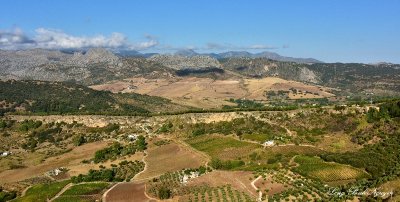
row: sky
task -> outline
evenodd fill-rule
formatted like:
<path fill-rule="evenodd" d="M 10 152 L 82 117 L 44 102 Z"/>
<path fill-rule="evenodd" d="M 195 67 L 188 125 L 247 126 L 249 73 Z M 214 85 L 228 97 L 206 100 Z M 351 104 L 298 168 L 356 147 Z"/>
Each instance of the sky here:
<path fill-rule="evenodd" d="M 292 57 L 314 58 L 327 62 L 361 62 L 365 63 L 384 62 L 400 63 L 400 0 L 279 0 L 274 1 L 264 0 L 155 0 L 52 0 L 1 0 L 0 5 L 0 49 L 23 49 L 36 48 L 59 49 L 75 49 L 95 47 L 101 47 L 119 50 L 137 50 L 143 52 L 172 52 L 183 49 L 192 49 L 197 52 L 209 52 L 242 51 L 256 52 L 269 51 Z"/>

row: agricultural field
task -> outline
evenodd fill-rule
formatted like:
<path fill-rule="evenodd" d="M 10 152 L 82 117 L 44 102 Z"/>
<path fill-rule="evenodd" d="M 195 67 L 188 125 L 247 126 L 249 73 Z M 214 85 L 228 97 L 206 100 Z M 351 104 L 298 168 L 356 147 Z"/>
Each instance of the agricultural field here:
<path fill-rule="evenodd" d="M 232 202 L 236 201 L 241 202 L 255 202 L 256 200 L 255 198 L 244 192 L 241 192 L 233 188 L 228 184 L 223 186 L 215 187 L 202 186 L 194 187 L 190 188 L 190 194 L 185 195 L 179 198 L 179 201 L 186 202 L 197 202 L 204 201 L 208 202 L 219 201 L 227 201 Z"/>
<path fill-rule="evenodd" d="M 54 199 L 53 201 L 58 202 L 86 202 L 97 201 L 101 198 L 101 194 L 104 190 L 110 186 L 110 184 L 108 183 L 98 182 L 100 183 L 94 182 L 96 183 L 87 183 L 77 184 L 70 187 L 64 192 L 59 196 Z"/>
<path fill-rule="evenodd" d="M 198 186 L 206 184 L 211 187 L 222 187 L 227 184 L 231 185 L 234 189 L 247 194 L 253 198 L 257 196 L 256 190 L 251 186 L 251 182 L 254 180 L 252 172 L 246 171 L 226 171 L 218 170 L 206 174 L 192 180 L 188 184 L 188 186 Z"/>
<path fill-rule="evenodd" d="M 308 93 L 303 93 L 290 94 L 290 99 L 320 98 L 331 97 L 335 95 L 328 93 L 329 89 L 324 87 L 296 82 L 274 77 L 268 77 L 260 79 L 236 78 L 238 79 L 218 79 L 191 77 L 174 77 L 169 79 L 163 78 L 152 79 L 140 78 L 131 78 L 98 85 L 91 86 L 91 88 L 98 90 L 106 90 L 114 92 L 133 92 L 142 94 L 155 95 L 170 99 L 176 103 L 201 108 L 217 108 L 226 105 L 233 105 L 225 100 L 231 98 L 238 99 L 242 98 L 260 100 L 266 100 L 265 91 L 288 91 L 294 88 Z M 135 86 L 136 88 L 130 89 L 129 86 Z"/>
<path fill-rule="evenodd" d="M 331 182 L 331 183 L 343 181 L 354 181 L 360 179 L 370 177 L 366 172 L 356 168 L 346 165 L 339 164 L 326 162 L 319 158 L 314 157 L 302 156 L 295 156 L 294 162 L 298 164 L 293 170 L 303 175 L 308 177 L 326 182 Z"/>
<path fill-rule="evenodd" d="M 70 183 L 70 182 L 71 181 L 67 180 L 65 181 L 55 182 L 47 184 L 41 184 L 35 185 L 28 189 L 23 197 L 18 198 L 14 201 L 16 202 L 46 202 L 47 200 L 52 198 L 63 189 L 66 185 Z"/>
<path fill-rule="evenodd" d="M 4 183 L 7 182 L 14 182 L 19 181 L 43 174 L 48 171 L 54 169 L 61 167 L 75 166 L 81 164 L 81 161 L 92 157 L 96 151 L 105 147 L 109 144 L 106 140 L 101 142 L 95 142 L 86 144 L 75 148 L 69 152 L 64 154 L 61 156 L 50 157 L 39 164 L 18 169 L 8 170 L 0 173 L 0 177 Z"/>
<path fill-rule="evenodd" d="M 120 183 L 108 191 L 104 199 L 104 202 L 116 202 L 129 201 L 148 202 L 152 202 L 157 200 L 152 200 L 148 197 L 146 196 L 145 191 L 145 185 L 146 184 L 142 183 L 124 182 L 126 183 Z"/>
<path fill-rule="evenodd" d="M 196 168 L 204 164 L 208 161 L 204 155 L 200 154 L 189 147 L 183 144 L 178 143 L 174 142 L 169 142 L 171 143 L 161 145 L 159 146 L 150 144 L 149 148 L 145 157 L 145 159 L 147 166 L 145 170 L 134 178 L 137 180 L 147 179 L 158 176 L 167 172 L 179 171 L 185 168 Z M 156 139 L 154 142 L 158 142 Z"/>
<path fill-rule="evenodd" d="M 194 148 L 205 153 L 214 158 L 218 158 L 224 160 L 234 160 L 246 156 L 254 150 L 261 148 L 261 145 L 256 144 L 238 140 L 232 137 L 217 135 L 203 135 L 195 137 L 186 140 L 186 142 Z"/>
<path fill-rule="evenodd" d="M 388 119 L 385 113 L 382 120 L 358 121 L 369 115 L 350 113 L 333 109 L 317 109 L 312 108 L 291 111 L 271 112 L 239 112 L 200 114 L 194 113 L 180 116 L 172 115 L 162 115 L 155 117 L 139 117 L 132 125 L 130 118 L 120 117 L 113 119 L 114 123 L 99 127 L 90 127 L 74 124 L 41 125 L 34 121 L 22 121 L 4 130 L 19 134 L 18 129 L 30 131 L 24 134 L 28 137 L 48 129 L 60 131 L 60 133 L 50 133 L 56 137 L 85 131 L 87 135 L 74 134 L 64 140 L 68 150 L 64 153 L 43 154 L 44 149 L 50 150 L 57 145 L 57 141 L 51 142 L 51 136 L 31 149 L 28 144 L 18 153 L 0 159 L 1 164 L 5 165 L 22 157 L 33 156 L 35 160 L 21 162 L 27 167 L 8 169 L 0 173 L 2 186 L 7 191 L 16 190 L 19 195 L 25 187 L 31 186 L 23 197 L 17 197 L 17 201 L 32 201 L 33 197 L 40 201 L 44 201 L 48 198 L 58 202 L 69 201 L 154 201 L 254 201 L 261 199 L 271 201 L 339 201 L 354 199 L 348 194 L 342 197 L 330 195 L 329 191 L 339 187 L 347 192 L 352 186 L 369 187 L 381 187 L 385 190 L 396 189 L 398 151 L 400 139 L 395 135 L 398 126 L 397 119 Z M 370 135 L 370 131 L 381 131 L 367 144 L 359 141 L 361 135 Z M 273 138 L 275 145 L 264 146 L 260 143 Z M 62 173 L 58 175 L 49 174 L 52 170 L 62 168 Z M 332 128 L 331 123 L 345 127 L 340 129 Z M 43 135 L 34 136 L 38 141 Z M 379 161 L 370 160 L 370 155 Z M 22 139 L 21 144 L 30 138 Z M 59 179 L 70 179 L 64 182 Z"/>
<path fill-rule="evenodd" d="M 264 143 L 265 141 L 273 139 L 274 138 L 270 136 L 265 134 L 246 134 L 242 135 L 242 138 L 245 139 L 255 141 L 259 143 Z"/>
<path fill-rule="evenodd" d="M 397 194 L 399 189 L 400 191 L 400 179 L 396 179 L 391 181 L 390 181 L 383 184 L 378 188 L 378 190 L 384 193 L 388 193 L 382 198 L 387 198 L 389 202 L 391 202 L 400 201 L 400 195 L 396 195 L 396 192 Z"/>

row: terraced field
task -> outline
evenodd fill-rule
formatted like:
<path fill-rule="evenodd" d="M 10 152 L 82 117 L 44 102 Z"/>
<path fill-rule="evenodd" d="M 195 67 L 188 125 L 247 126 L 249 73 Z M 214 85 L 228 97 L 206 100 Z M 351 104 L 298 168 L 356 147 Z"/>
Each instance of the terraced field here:
<path fill-rule="evenodd" d="M 246 193 L 245 192 L 241 192 L 233 188 L 229 185 L 224 186 L 214 187 L 209 187 L 205 186 L 195 187 L 191 189 L 191 193 L 180 198 L 179 201 L 186 202 L 198 202 L 202 201 L 203 202 L 226 201 L 232 202 L 236 201 L 241 202 L 249 202 L 256 201 L 255 199 Z"/>
<path fill-rule="evenodd" d="M 294 160 L 299 165 L 293 170 L 305 176 L 312 178 L 321 180 L 325 182 L 332 182 L 339 181 L 354 180 L 368 177 L 369 175 L 365 172 L 359 169 L 346 165 L 336 163 L 332 163 L 326 162 L 319 158 L 306 156 L 296 156 Z"/>

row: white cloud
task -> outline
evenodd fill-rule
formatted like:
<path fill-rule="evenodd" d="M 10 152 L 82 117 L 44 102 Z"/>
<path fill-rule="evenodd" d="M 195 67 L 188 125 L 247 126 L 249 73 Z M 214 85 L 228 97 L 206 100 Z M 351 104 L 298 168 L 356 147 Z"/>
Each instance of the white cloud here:
<path fill-rule="evenodd" d="M 113 33 L 108 37 L 103 35 L 91 36 L 76 36 L 70 35 L 60 30 L 41 28 L 35 29 L 35 35 L 31 38 L 24 34 L 19 28 L 11 31 L 0 31 L 0 48 L 5 49 L 22 49 L 35 48 L 58 49 L 77 49 L 97 47 L 116 49 L 122 49 L 141 50 L 150 48 L 158 45 L 158 41 L 153 37 L 146 36 L 147 41 L 135 43 L 130 42 L 126 36 L 120 33 Z"/>

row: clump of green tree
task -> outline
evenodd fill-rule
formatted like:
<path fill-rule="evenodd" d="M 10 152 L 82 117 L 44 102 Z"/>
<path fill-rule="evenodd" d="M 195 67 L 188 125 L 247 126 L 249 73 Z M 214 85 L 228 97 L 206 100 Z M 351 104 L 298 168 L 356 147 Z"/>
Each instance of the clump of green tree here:
<path fill-rule="evenodd" d="M 144 137 L 142 136 L 138 136 L 137 141 L 136 139 L 135 143 L 131 143 L 126 145 L 122 145 L 122 144 L 118 142 L 114 142 L 111 146 L 97 151 L 95 152 L 94 161 L 96 163 L 104 162 L 111 159 L 115 159 L 121 156 L 123 156 L 135 154 L 136 151 L 142 151 L 147 149 L 147 142 L 146 142 Z"/>
<path fill-rule="evenodd" d="M 114 142 L 111 146 L 97 151 L 95 153 L 94 159 L 93 159 L 95 163 L 105 162 L 106 161 L 112 159 L 112 160 L 118 158 L 118 157 L 127 155 L 135 153 L 137 148 L 135 144 L 131 144 L 125 145 L 125 146 L 118 142 Z"/>
<path fill-rule="evenodd" d="M 192 127 L 191 134 L 193 136 L 197 136 L 205 134 L 210 134 L 217 133 L 226 135 L 233 134 L 240 136 L 244 134 L 264 134 L 272 136 L 286 133 L 286 130 L 284 128 L 277 126 L 273 126 L 270 124 L 263 121 L 257 119 L 251 116 L 246 118 L 237 118 L 230 121 L 223 121 L 215 123 L 197 123 L 191 126 Z"/>
<path fill-rule="evenodd" d="M 134 102 L 137 101 L 151 103 L 170 103 L 165 100 L 167 99 L 152 97 L 154 96 L 143 96 L 139 94 L 114 94 L 110 92 L 102 91 L 97 91 L 84 86 L 71 83 L 36 81 L 20 81 L 11 80 L 7 81 L 0 81 L 0 93 L 1 101 L 5 101 L 7 103 L 13 103 L 13 109 L 7 109 L 0 111 L 0 115 L 9 111 L 15 111 L 15 108 L 21 106 L 28 112 L 39 114 L 102 114 L 125 115 L 145 115 L 150 113 L 150 111 L 134 104 L 128 104 L 127 100 Z"/>
<path fill-rule="evenodd" d="M 8 192 L 9 191 L 4 191 L 2 187 L 0 187 L 0 202 L 4 202 L 9 201 L 17 197 L 17 195 L 16 191 L 12 191 Z"/>
<path fill-rule="evenodd" d="M 160 133 L 164 133 L 171 132 L 173 127 L 173 124 L 170 122 L 163 124 L 158 130 L 157 132 Z"/>
<path fill-rule="evenodd" d="M 0 120 L 0 130 L 3 130 L 7 128 L 10 128 L 14 125 L 15 121 L 13 120 Z"/>
<path fill-rule="evenodd" d="M 375 108 L 370 108 L 368 112 L 367 113 L 367 121 L 370 123 L 381 120 L 382 119 L 396 118 L 400 117 L 400 101 L 394 101 L 390 102 L 387 102 L 380 105 L 379 106 L 379 110 Z"/>
<path fill-rule="evenodd" d="M 229 170 L 240 167 L 246 164 L 245 163 L 245 162 L 241 160 L 230 160 L 224 161 L 220 159 L 216 158 L 213 158 L 210 163 L 210 166 L 215 169 L 224 170 Z"/>
<path fill-rule="evenodd" d="M 89 182 L 97 181 L 114 182 L 129 181 L 138 173 L 144 169 L 144 163 L 140 161 L 122 161 L 117 165 L 113 166 L 110 168 L 101 167 L 101 169 L 99 170 L 95 170 L 91 169 L 86 175 L 81 174 L 77 176 L 73 176 L 71 179 L 72 183 Z"/>
<path fill-rule="evenodd" d="M 164 186 L 162 186 L 158 188 L 157 194 L 158 198 L 163 199 L 169 199 L 171 197 L 172 193 L 172 191 L 168 188 Z"/>
<path fill-rule="evenodd" d="M 75 146 L 80 146 L 86 143 L 86 140 L 83 135 L 78 135 L 73 138 L 73 142 Z"/>
<path fill-rule="evenodd" d="M 23 121 L 19 124 L 19 128 L 18 129 L 22 132 L 26 132 L 32 129 L 34 129 L 39 128 L 42 124 L 42 122 L 40 121 L 29 120 L 25 120 Z"/>
<path fill-rule="evenodd" d="M 136 146 L 138 151 L 143 151 L 147 149 L 147 143 L 144 136 L 140 135 L 140 137 L 139 135 L 135 143 Z"/>
<path fill-rule="evenodd" d="M 237 104 L 237 106 L 230 106 L 226 105 L 222 108 L 227 109 L 237 108 L 242 109 L 261 109 L 265 107 L 263 104 L 252 100 L 240 99 L 234 99 L 232 98 L 228 100 L 231 102 Z"/>
<path fill-rule="evenodd" d="M 88 129 L 87 131 L 91 133 L 110 133 L 116 131 L 118 131 L 120 127 L 120 125 L 115 123 L 110 123 L 105 126 L 103 127 L 93 127 Z"/>
<path fill-rule="evenodd" d="M 326 161 L 333 161 L 344 164 L 348 164 L 358 168 L 364 169 L 372 175 L 372 179 L 379 179 L 380 182 L 388 180 L 400 176 L 400 134 L 396 133 L 378 143 L 366 145 L 361 149 L 355 152 L 335 153 L 322 154 L 320 157 Z"/>

